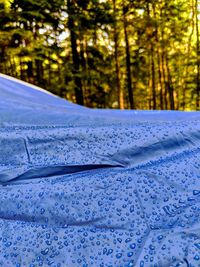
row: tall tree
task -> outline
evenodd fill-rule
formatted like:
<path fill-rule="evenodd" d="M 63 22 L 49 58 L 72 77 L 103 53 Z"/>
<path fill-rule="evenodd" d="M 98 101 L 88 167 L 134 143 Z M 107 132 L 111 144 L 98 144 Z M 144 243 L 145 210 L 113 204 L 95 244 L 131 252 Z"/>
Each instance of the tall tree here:
<path fill-rule="evenodd" d="M 119 55 L 119 34 L 117 20 L 117 15 L 116 0 L 113 0 L 113 4 L 114 22 L 114 38 L 115 52 L 114 50 L 115 58 L 115 63 L 116 81 L 118 97 L 118 101 L 119 107 L 120 109 L 124 109 L 124 105 L 123 92 L 120 81 L 120 73 L 119 58 L 118 53 Z"/>
<path fill-rule="evenodd" d="M 199 110 L 200 108 L 200 48 L 199 31 L 199 13 L 200 5 L 198 0 L 195 0 L 195 5 L 196 23 L 196 46 L 197 64 L 197 69 L 196 86 L 196 109 Z"/>
<path fill-rule="evenodd" d="M 130 106 L 131 109 L 135 109 L 135 105 L 133 97 L 132 81 L 131 70 L 131 64 L 130 53 L 130 49 L 128 33 L 128 29 L 127 19 L 126 17 L 128 12 L 129 6 L 127 5 L 123 2 L 123 7 L 122 5 L 123 11 L 123 21 L 124 33 L 125 43 L 126 61 L 126 70 L 127 80 L 128 94 L 129 98 Z"/>
<path fill-rule="evenodd" d="M 75 90 L 76 102 L 81 105 L 85 104 L 84 103 L 83 93 L 82 86 L 82 82 L 80 72 L 80 61 L 77 44 L 76 22 L 75 20 L 76 16 L 76 1 L 74 0 L 67 0 L 68 14 L 68 27 L 70 31 L 71 46 L 73 62 L 73 74 L 75 78 Z"/>

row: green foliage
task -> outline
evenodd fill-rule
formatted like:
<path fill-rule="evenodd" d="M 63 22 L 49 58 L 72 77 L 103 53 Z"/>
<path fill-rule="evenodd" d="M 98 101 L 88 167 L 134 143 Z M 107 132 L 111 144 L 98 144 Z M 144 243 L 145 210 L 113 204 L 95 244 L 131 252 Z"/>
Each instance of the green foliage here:
<path fill-rule="evenodd" d="M 111 108 L 128 108 L 133 107 L 137 109 L 175 109 L 184 110 L 199 109 L 200 103 L 199 17 L 199 11 L 200 7 L 197 0 L 149 0 L 145 1 L 119 0 L 39 0 L 0 0 L 0 71 L 46 88 L 52 92 L 75 102 L 82 103 L 90 107 Z"/>

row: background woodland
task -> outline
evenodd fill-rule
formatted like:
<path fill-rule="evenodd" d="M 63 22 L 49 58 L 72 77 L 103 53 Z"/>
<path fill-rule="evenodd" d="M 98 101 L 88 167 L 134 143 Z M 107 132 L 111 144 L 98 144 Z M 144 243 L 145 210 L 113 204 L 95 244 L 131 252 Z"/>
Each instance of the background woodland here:
<path fill-rule="evenodd" d="M 178 110 L 200 110 L 200 45 L 199 41 L 200 27 L 200 4 L 198 0 L 139 0 L 135 1 L 119 0 L 13 0 L 0 0 L 0 72 L 10 75 L 37 85 L 73 102 L 90 107 L 101 108 Z"/>

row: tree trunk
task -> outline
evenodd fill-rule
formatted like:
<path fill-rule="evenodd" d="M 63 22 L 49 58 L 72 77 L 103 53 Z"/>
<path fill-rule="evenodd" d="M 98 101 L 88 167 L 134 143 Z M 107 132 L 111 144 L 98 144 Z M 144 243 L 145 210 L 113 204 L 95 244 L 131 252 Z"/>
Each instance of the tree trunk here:
<path fill-rule="evenodd" d="M 44 86 L 43 81 L 43 68 L 42 61 L 40 59 L 36 59 L 35 61 L 36 67 L 36 73 L 37 81 L 36 81 L 39 86 Z"/>
<path fill-rule="evenodd" d="M 27 64 L 27 70 L 28 82 L 30 83 L 34 83 L 34 79 L 33 76 L 34 78 L 33 71 L 33 62 L 32 61 L 28 61 Z"/>
<path fill-rule="evenodd" d="M 148 52 L 148 102 L 149 110 L 153 109 L 152 108 L 152 89 L 151 91 L 152 85 L 152 78 L 151 63 L 151 54 L 149 50 Z"/>
<path fill-rule="evenodd" d="M 162 110 L 164 109 L 164 105 L 163 96 L 164 87 L 163 84 L 164 86 L 163 80 L 164 80 L 162 76 L 162 68 L 161 64 L 160 55 L 159 48 L 157 51 L 157 56 L 158 72 L 159 78 L 160 90 L 159 95 L 160 93 L 160 109 Z"/>
<path fill-rule="evenodd" d="M 162 69 L 161 65 L 160 52 L 159 33 L 158 31 L 158 27 L 156 24 L 155 33 L 156 49 L 157 61 L 158 71 L 158 75 L 160 87 L 160 93 L 159 91 L 160 101 L 160 109 L 163 110 L 163 90 L 164 92 L 163 84 Z M 153 10 L 154 18 L 157 22 L 157 16 L 155 4 L 153 4 Z"/>
<path fill-rule="evenodd" d="M 84 96 L 84 101 L 86 105 L 87 103 L 87 83 L 86 74 L 87 70 L 86 65 L 85 53 L 85 49 L 84 45 L 85 43 L 84 36 L 81 37 L 80 46 L 80 61 L 81 71 L 83 75 L 84 79 L 82 81 L 82 88 Z"/>
<path fill-rule="evenodd" d="M 23 66 L 23 62 L 21 61 L 21 57 L 20 59 L 20 79 L 23 80 L 24 80 Z"/>
<path fill-rule="evenodd" d="M 129 38 L 128 40 L 127 26 L 126 13 L 126 9 L 123 1 L 123 18 L 124 34 L 125 38 L 126 54 L 126 73 L 127 77 L 128 91 L 130 107 L 131 109 L 135 109 L 135 106 L 133 96 L 132 84 L 131 73 L 130 53 Z"/>
<path fill-rule="evenodd" d="M 123 91 L 121 87 L 120 80 L 119 60 L 118 57 L 118 39 L 117 22 L 116 5 L 116 0 L 113 0 L 114 18 L 114 35 L 115 53 L 115 65 L 116 79 L 117 91 L 118 97 L 118 101 L 119 109 L 124 109 Z"/>
<path fill-rule="evenodd" d="M 172 81 L 171 76 L 169 65 L 168 59 L 166 55 L 165 61 L 166 59 L 166 66 L 168 78 L 167 85 L 168 90 L 169 94 L 170 104 L 170 108 L 171 110 L 175 110 L 174 95 L 174 90 Z"/>
<path fill-rule="evenodd" d="M 168 94 L 167 83 L 166 76 L 165 63 L 164 52 L 162 51 L 161 59 L 162 65 L 162 69 L 164 84 L 164 109 L 167 110 L 168 108 L 168 99 L 167 101 L 168 96 L 167 98 Z"/>
<path fill-rule="evenodd" d="M 75 19 L 74 5 L 73 0 L 69 0 L 67 1 L 68 11 L 68 26 L 70 33 L 71 46 L 73 63 L 73 74 L 75 78 L 75 95 L 77 104 L 83 105 L 84 103 L 82 85 L 82 81 L 80 75 L 80 61 L 77 46 L 77 36 L 75 30 L 75 24 L 74 17 Z"/>
<path fill-rule="evenodd" d="M 154 55 L 154 51 L 153 44 L 151 44 L 151 65 L 152 81 L 152 88 L 153 104 L 153 110 L 156 110 L 157 106 L 156 101 L 156 87 L 155 74 L 155 70 Z"/>
<path fill-rule="evenodd" d="M 163 10 L 161 6 L 160 7 L 160 15 L 161 21 L 160 25 L 161 31 L 161 40 L 162 42 L 160 51 L 161 57 L 161 69 L 162 75 L 163 93 L 163 107 L 166 111 L 168 108 L 168 97 L 167 80 L 166 74 L 165 59 L 165 52 L 164 37 L 164 33 L 165 31 L 163 23 L 163 18 L 165 18 L 166 14 L 164 13 L 163 15 Z M 164 10 L 165 12 L 165 9 Z"/>
<path fill-rule="evenodd" d="M 195 27 L 195 13 L 194 0 L 192 0 L 191 7 L 191 11 L 192 15 L 191 20 L 191 32 L 188 39 L 187 48 L 187 58 L 186 65 L 184 73 L 184 85 L 182 91 L 182 98 L 181 107 L 184 111 L 185 110 L 186 104 L 186 93 L 188 88 L 187 81 L 188 74 L 189 70 L 189 66 L 191 53 L 191 45 L 192 37 L 194 33 Z"/>
<path fill-rule="evenodd" d="M 150 43 L 149 47 L 150 51 L 150 62 L 151 78 L 152 78 L 151 85 L 152 94 L 153 106 L 153 110 L 156 110 L 157 105 L 156 104 L 156 88 L 155 71 L 155 64 L 154 60 L 155 56 L 154 47 L 154 34 L 153 27 L 150 23 L 148 26 L 147 24 L 147 34 L 149 38 L 149 43 Z M 150 22 L 151 19 L 150 14 L 150 6 L 148 2 L 147 7 L 147 14 Z"/>
<path fill-rule="evenodd" d="M 199 110 L 200 108 L 200 49 L 199 36 L 199 32 L 198 17 L 199 7 L 198 0 L 195 1 L 196 17 L 196 46 L 197 62 L 197 68 L 196 85 L 196 110 Z"/>

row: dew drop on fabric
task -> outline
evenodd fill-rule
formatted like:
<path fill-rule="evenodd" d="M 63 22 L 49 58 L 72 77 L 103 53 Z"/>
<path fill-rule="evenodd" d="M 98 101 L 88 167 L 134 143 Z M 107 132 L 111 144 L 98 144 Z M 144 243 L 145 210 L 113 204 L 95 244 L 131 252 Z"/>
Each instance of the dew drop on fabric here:
<path fill-rule="evenodd" d="M 0 74 L 0 267 L 36 267 L 40 266 L 71 267 L 112 267 L 187 267 L 196 267 L 200 266 L 200 142 L 200 112 L 94 110 L 76 105 L 52 95 L 35 87 Z"/>

